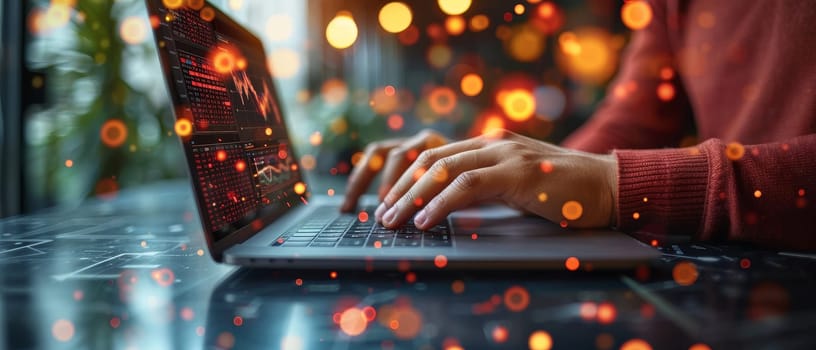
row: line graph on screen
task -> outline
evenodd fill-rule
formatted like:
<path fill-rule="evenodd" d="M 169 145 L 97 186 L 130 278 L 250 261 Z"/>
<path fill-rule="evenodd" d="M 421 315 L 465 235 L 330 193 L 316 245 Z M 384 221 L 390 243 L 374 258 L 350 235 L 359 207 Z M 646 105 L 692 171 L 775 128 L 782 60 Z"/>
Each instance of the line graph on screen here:
<path fill-rule="evenodd" d="M 265 149 L 251 153 L 255 173 L 252 175 L 256 180 L 256 185 L 262 194 L 268 194 L 279 190 L 288 186 L 293 178 L 293 170 L 296 166 L 292 157 L 288 156 L 281 158 L 281 153 L 273 149 Z"/>
<path fill-rule="evenodd" d="M 254 104 L 256 113 L 257 111 L 263 117 L 265 121 L 269 121 L 269 113 L 274 114 L 276 123 L 281 123 L 280 116 L 275 105 L 274 98 L 266 81 L 262 81 L 262 91 L 258 91 L 246 72 L 242 70 L 238 71 L 232 71 L 232 79 L 235 87 L 240 97 L 241 103 L 245 106 L 250 104 Z"/>

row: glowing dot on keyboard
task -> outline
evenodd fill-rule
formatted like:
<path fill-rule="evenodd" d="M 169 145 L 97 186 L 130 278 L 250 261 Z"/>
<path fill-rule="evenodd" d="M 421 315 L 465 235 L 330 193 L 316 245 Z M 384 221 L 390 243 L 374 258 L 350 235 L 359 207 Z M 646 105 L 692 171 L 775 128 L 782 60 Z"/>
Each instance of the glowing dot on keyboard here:
<path fill-rule="evenodd" d="M 368 221 L 369 217 L 369 215 L 367 212 L 363 211 L 358 214 L 358 219 L 359 221 L 364 223 Z"/>

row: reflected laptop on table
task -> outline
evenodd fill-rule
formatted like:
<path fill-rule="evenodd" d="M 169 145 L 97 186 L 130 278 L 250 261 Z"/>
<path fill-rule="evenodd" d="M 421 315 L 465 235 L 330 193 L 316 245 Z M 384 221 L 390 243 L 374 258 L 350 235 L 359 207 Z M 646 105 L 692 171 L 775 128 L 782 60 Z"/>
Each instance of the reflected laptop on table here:
<path fill-rule="evenodd" d="M 364 208 L 357 214 L 340 214 L 338 197 L 311 195 L 292 146 L 261 41 L 247 30 L 207 2 L 193 8 L 183 5 L 171 9 L 162 0 L 147 0 L 162 67 L 176 115 L 175 130 L 182 140 L 202 225 L 210 253 L 215 260 L 232 264 L 289 268 L 374 268 L 381 269 L 412 268 L 563 268 L 567 257 L 577 257 L 583 267 L 606 268 L 630 267 L 658 256 L 657 251 L 626 235 L 612 231 L 582 231 L 566 230 L 543 219 L 520 216 L 517 212 L 502 207 L 480 208 L 452 213 L 445 224 L 423 233 L 410 224 L 396 230 L 389 230 L 373 223 L 373 198 L 363 198 Z"/>

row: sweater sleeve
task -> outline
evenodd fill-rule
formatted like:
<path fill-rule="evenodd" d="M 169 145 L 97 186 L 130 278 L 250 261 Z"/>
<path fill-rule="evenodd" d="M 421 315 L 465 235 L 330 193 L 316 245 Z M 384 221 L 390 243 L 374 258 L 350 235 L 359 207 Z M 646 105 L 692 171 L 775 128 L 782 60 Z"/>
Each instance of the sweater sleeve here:
<path fill-rule="evenodd" d="M 654 12 L 654 18 L 647 27 L 634 32 L 622 58 L 622 64 L 616 77 L 610 85 L 605 98 L 599 105 L 591 119 L 562 142 L 563 146 L 588 152 L 605 153 L 617 148 L 635 149 L 675 147 L 680 143 L 684 129 L 691 124 L 692 116 L 690 104 L 677 73 L 677 62 L 672 53 L 665 4 L 658 1 L 648 1 Z"/>
<path fill-rule="evenodd" d="M 816 133 L 779 142 L 754 145 L 725 144 L 716 138 L 690 148 L 654 150 L 614 150 L 619 161 L 618 228 L 625 231 L 643 229 L 655 233 L 694 235 L 699 240 L 738 240 L 779 248 L 809 250 L 816 249 L 816 206 L 813 202 L 816 186 Z"/>

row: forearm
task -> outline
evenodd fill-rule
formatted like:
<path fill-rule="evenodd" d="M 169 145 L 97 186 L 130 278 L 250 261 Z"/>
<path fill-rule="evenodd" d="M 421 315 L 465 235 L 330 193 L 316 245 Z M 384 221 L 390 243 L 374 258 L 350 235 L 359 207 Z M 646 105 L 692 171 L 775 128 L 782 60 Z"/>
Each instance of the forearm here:
<path fill-rule="evenodd" d="M 816 135 L 807 135 L 782 142 L 729 148 L 722 140 L 712 139 L 692 148 L 639 151 L 621 150 L 613 152 L 619 160 L 617 214 L 618 227 L 623 230 L 645 229 L 657 233 L 692 235 L 699 239 L 724 239 L 748 241 L 768 246 L 802 249 L 816 249 L 816 235 L 812 234 L 816 221 L 816 207 L 809 200 L 816 188 Z"/>

